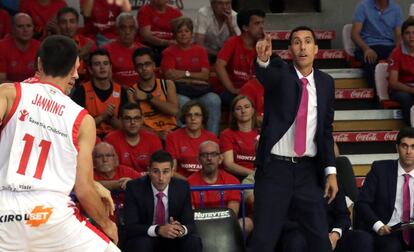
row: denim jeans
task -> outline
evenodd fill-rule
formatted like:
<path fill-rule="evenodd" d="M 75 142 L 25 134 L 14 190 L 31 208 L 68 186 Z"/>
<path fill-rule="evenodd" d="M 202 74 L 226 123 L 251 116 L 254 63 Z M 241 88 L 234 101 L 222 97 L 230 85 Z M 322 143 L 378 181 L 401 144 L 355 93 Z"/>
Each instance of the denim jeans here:
<path fill-rule="evenodd" d="M 197 98 L 194 99 L 197 100 L 204 106 L 208 113 L 208 119 L 206 127 L 208 131 L 210 131 L 217 135 L 218 135 L 219 131 L 220 122 L 221 116 L 221 101 L 220 97 L 216 94 L 212 92 L 210 92 L 206 94 Z M 180 112 L 185 103 L 191 100 L 189 97 L 178 94 L 177 94 L 180 110 Z M 180 115 L 178 115 L 177 118 L 178 125 L 181 126 L 185 122 L 180 122 L 179 117 L 180 119 Z"/>

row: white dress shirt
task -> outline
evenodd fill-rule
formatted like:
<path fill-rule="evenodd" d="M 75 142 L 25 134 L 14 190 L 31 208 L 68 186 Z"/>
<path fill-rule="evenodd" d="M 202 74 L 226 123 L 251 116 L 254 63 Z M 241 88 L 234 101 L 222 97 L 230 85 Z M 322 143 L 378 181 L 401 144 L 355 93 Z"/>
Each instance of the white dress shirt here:
<path fill-rule="evenodd" d="M 295 70 L 299 79 L 304 78 L 308 79 L 307 91 L 308 89 L 308 110 L 307 119 L 306 142 L 306 148 L 304 156 L 314 157 L 317 153 L 317 147 L 315 141 L 314 142 L 316 132 L 317 124 L 317 95 L 315 82 L 314 75 L 314 70 L 307 76 L 303 76 L 295 66 Z M 272 154 L 289 157 L 296 157 L 298 156 L 294 151 L 295 131 L 296 119 L 288 130 L 276 144 L 272 147 L 271 152 Z M 325 167 L 325 174 L 336 174 L 336 168 L 332 166 Z M 265 68 L 269 65 L 270 61 L 266 62 L 263 62 L 257 59 L 258 65 Z M 296 85 L 294 82 L 292 85 Z"/>
<path fill-rule="evenodd" d="M 399 161 L 398 164 L 398 172 L 395 203 L 394 208 L 390 221 L 386 224 L 390 227 L 401 222 L 402 217 L 403 203 L 403 190 L 404 178 L 404 174 L 406 174 L 401 165 Z M 414 200 L 414 170 L 408 173 L 411 177 L 409 182 L 410 196 L 411 206 L 413 206 Z M 372 228 L 376 233 L 385 224 L 381 221 L 377 221 L 373 226 Z M 411 207 L 410 210 L 410 218 L 413 218 L 413 207 Z"/>

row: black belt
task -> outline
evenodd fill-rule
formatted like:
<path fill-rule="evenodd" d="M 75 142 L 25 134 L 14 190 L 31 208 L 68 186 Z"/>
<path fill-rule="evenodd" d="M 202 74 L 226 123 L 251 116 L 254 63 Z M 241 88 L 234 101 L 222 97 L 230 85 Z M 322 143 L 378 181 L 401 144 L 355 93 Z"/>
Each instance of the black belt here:
<path fill-rule="evenodd" d="M 282 156 L 274 154 L 271 154 L 271 156 L 272 158 L 284 161 L 286 161 L 294 163 L 299 163 L 301 162 L 314 160 L 314 157 L 305 156 L 299 157 L 292 157 Z"/>

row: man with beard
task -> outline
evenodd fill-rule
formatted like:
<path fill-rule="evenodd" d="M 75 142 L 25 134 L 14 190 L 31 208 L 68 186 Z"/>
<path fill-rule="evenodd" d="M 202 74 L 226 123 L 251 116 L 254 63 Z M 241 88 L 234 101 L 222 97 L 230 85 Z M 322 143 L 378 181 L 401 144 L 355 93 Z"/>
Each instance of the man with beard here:
<path fill-rule="evenodd" d="M 127 101 L 127 96 L 126 91 L 122 89 L 118 83 L 112 81 L 111 76 L 111 63 L 109 55 L 106 50 L 99 49 L 92 53 L 91 52 L 88 68 L 91 75 L 91 81 L 86 82 L 75 90 L 72 99 L 81 106 L 87 109 L 90 115 L 94 117 L 97 129 L 97 135 L 102 138 L 108 133 L 113 130 L 119 128 L 120 124 L 118 117 L 119 108 Z"/>
<path fill-rule="evenodd" d="M 149 129 L 155 132 L 163 139 L 165 139 L 167 133 L 176 128 L 177 128 L 176 119 L 175 117 L 179 110 L 175 86 L 173 81 L 156 78 L 155 73 L 155 58 L 153 50 L 149 48 L 139 48 L 135 50 L 132 58 L 135 70 L 140 76 L 140 81 L 134 85 L 129 89 L 128 96 L 129 101 L 138 103 L 143 113 L 144 119 L 144 126 Z"/>
<path fill-rule="evenodd" d="M 127 103 L 121 108 L 119 117 L 122 125 L 121 129 L 112 132 L 107 135 L 104 140 L 109 143 L 112 144 L 118 156 L 119 162 L 121 165 L 125 165 L 131 167 L 140 172 L 147 171 L 148 164 L 150 156 L 155 152 L 162 149 L 162 145 L 160 140 L 157 135 L 142 128 L 143 122 L 143 117 L 142 112 L 138 104 L 134 103 Z"/>

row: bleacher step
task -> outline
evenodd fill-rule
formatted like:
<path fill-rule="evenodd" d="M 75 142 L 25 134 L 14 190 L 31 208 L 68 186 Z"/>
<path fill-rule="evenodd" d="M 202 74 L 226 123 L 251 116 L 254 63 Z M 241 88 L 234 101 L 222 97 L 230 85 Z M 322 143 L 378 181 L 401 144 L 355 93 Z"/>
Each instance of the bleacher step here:
<path fill-rule="evenodd" d="M 396 153 L 377 153 L 375 154 L 362 154 L 342 155 L 347 157 L 350 161 L 352 165 L 371 165 L 374 161 L 381 160 L 394 159 L 398 159 L 398 154 Z"/>
<path fill-rule="evenodd" d="M 334 121 L 335 119 L 335 121 L 364 120 L 387 120 L 392 119 L 397 120 L 402 118 L 401 110 L 397 109 L 378 109 L 376 110 L 345 110 L 335 111 Z"/>
<path fill-rule="evenodd" d="M 338 121 L 334 121 L 333 126 L 334 131 L 364 131 L 368 129 L 371 130 L 378 130 L 376 131 L 385 130 L 393 130 L 400 129 L 406 126 L 403 120 L 387 119 L 389 120 L 365 120 L 361 121 L 361 120 Z"/>
<path fill-rule="evenodd" d="M 363 78 L 364 76 L 363 70 L 359 68 L 336 68 L 334 69 L 320 69 L 321 71 L 326 73 L 328 74 L 335 79 L 352 79 Z"/>
<path fill-rule="evenodd" d="M 367 175 L 371 168 L 371 164 L 365 164 L 361 165 L 353 165 L 353 170 L 356 177 L 365 177 Z"/>
<path fill-rule="evenodd" d="M 367 80 L 364 78 L 347 78 L 345 79 L 335 79 L 335 88 L 369 88 L 369 86 Z"/>
<path fill-rule="evenodd" d="M 350 142 L 354 143 L 363 142 L 392 142 L 396 141 L 398 131 L 360 131 L 356 132 L 335 132 L 333 133 L 334 141 L 338 143 L 346 143 Z"/>

